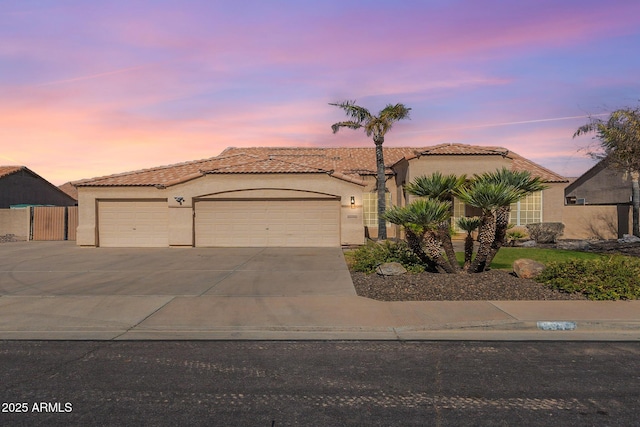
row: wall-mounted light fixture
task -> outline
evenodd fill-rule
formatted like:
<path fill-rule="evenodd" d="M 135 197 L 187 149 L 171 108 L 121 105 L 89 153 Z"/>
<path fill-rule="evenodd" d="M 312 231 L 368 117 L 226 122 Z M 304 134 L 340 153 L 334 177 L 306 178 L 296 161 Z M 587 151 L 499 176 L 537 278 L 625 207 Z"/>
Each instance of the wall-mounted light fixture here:
<path fill-rule="evenodd" d="M 184 197 L 180 196 L 176 196 L 175 198 L 174 196 L 175 201 L 181 205 L 181 207 L 184 201 Z"/>
<path fill-rule="evenodd" d="M 355 196 L 351 196 L 350 199 L 350 204 L 352 209 L 355 208 Z"/>

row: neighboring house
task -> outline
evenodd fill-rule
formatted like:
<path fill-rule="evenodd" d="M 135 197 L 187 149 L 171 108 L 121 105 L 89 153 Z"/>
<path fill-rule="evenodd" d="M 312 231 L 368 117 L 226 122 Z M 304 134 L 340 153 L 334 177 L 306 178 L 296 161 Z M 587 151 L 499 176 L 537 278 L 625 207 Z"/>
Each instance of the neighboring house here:
<path fill-rule="evenodd" d="M 0 208 L 9 208 L 13 206 L 38 205 L 71 206 L 76 205 L 76 200 L 46 180 L 24 166 L 0 166 Z"/>
<path fill-rule="evenodd" d="M 375 147 L 357 148 L 228 148 L 217 157 L 73 182 L 79 193 L 79 221 L 77 244 L 88 246 L 141 247 L 192 246 L 334 246 L 363 244 L 367 230 L 375 234 L 377 222 L 376 171 Z M 470 175 L 494 170 L 503 166 L 516 170 L 527 170 L 546 181 L 550 188 L 513 206 L 512 221 L 518 223 L 561 220 L 566 179 L 504 148 L 446 144 L 422 148 L 385 148 L 388 200 L 393 205 L 408 203 L 401 186 L 416 176 L 437 171 Z M 457 202 L 455 215 L 464 215 L 465 206 Z M 398 227 L 389 225 L 390 236 L 396 235 Z"/>
<path fill-rule="evenodd" d="M 630 233 L 630 214 L 632 187 L 631 181 L 624 172 L 608 167 L 606 158 L 595 165 L 568 185 L 565 190 L 565 222 L 569 233 L 572 237 L 583 238 L 615 238 Z"/>
<path fill-rule="evenodd" d="M 0 166 L 0 241 L 29 240 L 74 240 L 77 217 L 75 207 L 77 200 L 24 166 Z"/>

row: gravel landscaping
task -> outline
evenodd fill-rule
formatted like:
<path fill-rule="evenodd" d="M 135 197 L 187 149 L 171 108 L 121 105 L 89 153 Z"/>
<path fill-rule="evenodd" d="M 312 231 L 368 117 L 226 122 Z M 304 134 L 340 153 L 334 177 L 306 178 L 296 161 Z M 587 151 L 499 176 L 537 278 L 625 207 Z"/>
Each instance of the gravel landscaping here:
<path fill-rule="evenodd" d="M 578 294 L 572 294 L 550 289 L 532 280 L 519 278 L 507 271 L 501 270 L 493 270 L 476 274 L 443 274 L 427 273 L 413 274 L 409 273 L 399 276 L 382 276 L 351 271 L 351 275 L 357 294 L 364 297 L 384 301 L 452 301 L 475 300 L 586 300 L 587 298 Z M 592 242 L 587 250 L 593 252 L 612 254 L 622 254 L 632 256 L 640 256 L 640 244 L 636 243 L 631 244 L 619 243 L 615 241 Z M 550 248 L 554 245 L 543 245 Z"/>

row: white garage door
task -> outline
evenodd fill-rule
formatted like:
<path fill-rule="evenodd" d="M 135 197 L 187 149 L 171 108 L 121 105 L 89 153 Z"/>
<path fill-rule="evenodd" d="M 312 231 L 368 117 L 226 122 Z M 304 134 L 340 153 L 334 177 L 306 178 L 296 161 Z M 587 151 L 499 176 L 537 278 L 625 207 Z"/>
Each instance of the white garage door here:
<path fill-rule="evenodd" d="M 196 203 L 195 214 L 195 224 L 196 246 L 205 247 L 230 247 L 234 246 L 245 247 L 334 247 L 340 245 L 340 202 L 336 200 L 235 200 L 231 201 L 201 201 Z"/>
<path fill-rule="evenodd" d="M 99 246 L 106 247 L 168 247 L 168 210 L 166 201 L 98 201 L 98 222 Z"/>

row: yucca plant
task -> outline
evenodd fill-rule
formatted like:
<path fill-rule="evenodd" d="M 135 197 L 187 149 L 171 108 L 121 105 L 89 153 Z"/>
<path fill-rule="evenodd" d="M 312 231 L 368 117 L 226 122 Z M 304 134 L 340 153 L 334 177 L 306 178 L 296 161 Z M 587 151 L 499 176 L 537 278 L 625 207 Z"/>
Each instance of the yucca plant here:
<path fill-rule="evenodd" d="M 467 269 L 468 272 L 480 272 L 485 270 L 488 266 L 487 260 L 491 253 L 496 231 L 496 214 L 499 208 L 504 206 L 508 206 L 524 197 L 527 193 L 523 190 L 517 189 L 507 183 L 501 182 L 493 182 L 486 180 L 476 178 L 474 181 L 456 191 L 456 196 L 461 199 L 464 203 L 482 209 L 481 223 L 479 228 L 478 237 L 479 246 L 477 254 Z"/>
<path fill-rule="evenodd" d="M 384 214 L 384 218 L 391 223 L 404 227 L 409 248 L 423 261 L 427 269 L 433 271 L 442 271 L 448 273 L 456 272 L 451 264 L 442 254 L 441 244 L 437 236 L 438 225 L 450 218 L 450 203 L 433 199 L 425 198 L 416 200 L 404 207 L 394 206 Z"/>
<path fill-rule="evenodd" d="M 439 172 L 435 172 L 428 176 L 421 176 L 417 177 L 410 183 L 405 186 L 405 190 L 414 196 L 431 198 L 436 200 L 449 202 L 452 207 L 454 190 L 455 191 L 466 183 L 466 176 L 457 176 L 453 174 L 447 175 L 443 175 Z M 444 251 L 453 270 L 457 273 L 460 269 L 457 262 L 451 238 L 451 222 L 449 217 L 437 225 L 437 239 L 441 241 Z"/>
<path fill-rule="evenodd" d="M 462 217 L 458 219 L 457 224 L 459 228 L 467 232 L 467 236 L 465 237 L 464 254 L 464 263 L 463 270 L 467 271 L 471 263 L 473 255 L 473 250 L 474 242 L 472 234 L 481 224 L 481 218 L 477 217 Z"/>
<path fill-rule="evenodd" d="M 518 199 L 506 205 L 499 206 L 495 212 L 496 224 L 495 232 L 490 251 L 486 261 L 486 267 L 489 267 L 493 259 L 499 250 L 506 242 L 507 232 L 509 225 L 510 210 L 511 204 L 520 200 L 533 192 L 540 191 L 547 188 L 539 177 L 534 177 L 527 171 L 515 171 L 503 168 L 493 172 L 488 172 L 476 177 L 476 182 L 500 183 L 508 185 L 517 191 L 521 192 L 522 196 Z"/>

